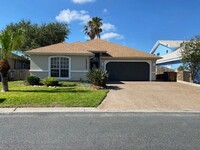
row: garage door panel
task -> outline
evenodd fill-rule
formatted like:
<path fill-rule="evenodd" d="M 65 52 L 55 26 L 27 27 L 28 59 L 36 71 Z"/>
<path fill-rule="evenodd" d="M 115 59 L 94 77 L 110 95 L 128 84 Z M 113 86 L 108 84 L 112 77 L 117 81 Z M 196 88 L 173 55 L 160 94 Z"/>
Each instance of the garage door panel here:
<path fill-rule="evenodd" d="M 109 80 L 112 81 L 120 81 L 118 80 L 125 81 L 149 81 L 149 64 L 145 62 L 108 62 L 106 66 L 106 70 L 108 71 L 109 75 Z"/>

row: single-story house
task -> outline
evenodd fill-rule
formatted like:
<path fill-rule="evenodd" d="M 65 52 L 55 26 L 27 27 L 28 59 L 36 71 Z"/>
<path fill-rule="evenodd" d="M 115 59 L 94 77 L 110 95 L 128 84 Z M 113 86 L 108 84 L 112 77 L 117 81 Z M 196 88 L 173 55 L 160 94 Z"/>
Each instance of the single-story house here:
<path fill-rule="evenodd" d="M 55 77 L 61 80 L 86 80 L 86 73 L 93 68 L 100 68 L 107 71 L 109 74 L 109 80 L 114 81 L 124 80 L 125 81 L 150 81 L 155 80 L 155 72 L 156 60 L 160 58 L 160 57 L 123 46 L 99 39 L 89 41 L 85 42 L 77 42 L 69 44 L 65 42 L 43 47 L 27 51 L 26 52 L 31 58 L 30 73 L 39 77 L 42 79 L 48 77 Z"/>

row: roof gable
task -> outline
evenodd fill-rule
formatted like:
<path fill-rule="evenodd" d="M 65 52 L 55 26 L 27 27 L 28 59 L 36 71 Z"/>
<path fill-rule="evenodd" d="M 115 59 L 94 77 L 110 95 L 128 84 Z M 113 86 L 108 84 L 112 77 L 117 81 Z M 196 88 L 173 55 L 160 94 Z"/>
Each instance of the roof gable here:
<path fill-rule="evenodd" d="M 180 47 L 181 43 L 185 42 L 182 40 L 158 40 L 153 47 L 150 52 L 152 55 L 160 44 L 161 45 L 162 45 L 168 48 L 172 49 L 176 49 Z"/>

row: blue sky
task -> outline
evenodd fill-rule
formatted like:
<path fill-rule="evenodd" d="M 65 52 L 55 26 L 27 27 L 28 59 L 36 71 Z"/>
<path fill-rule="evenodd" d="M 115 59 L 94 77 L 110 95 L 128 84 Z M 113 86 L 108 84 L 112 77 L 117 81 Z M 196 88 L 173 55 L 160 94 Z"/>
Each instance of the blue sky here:
<path fill-rule="evenodd" d="M 102 38 L 110 41 L 116 43 L 144 51 L 149 52 L 157 40 L 186 40 L 191 38 L 195 35 L 200 34 L 200 0 L 31 0 L 1 0 L 0 19 L 0 29 L 2 29 L 11 22 L 17 22 L 22 19 L 26 19 L 30 20 L 34 23 L 53 22 L 53 21 L 64 22 L 68 22 L 70 25 L 71 33 L 66 41 L 69 42 L 82 41 L 86 41 L 86 37 L 82 31 L 85 22 L 92 17 L 98 16 L 102 18 L 104 23 L 103 29 Z"/>

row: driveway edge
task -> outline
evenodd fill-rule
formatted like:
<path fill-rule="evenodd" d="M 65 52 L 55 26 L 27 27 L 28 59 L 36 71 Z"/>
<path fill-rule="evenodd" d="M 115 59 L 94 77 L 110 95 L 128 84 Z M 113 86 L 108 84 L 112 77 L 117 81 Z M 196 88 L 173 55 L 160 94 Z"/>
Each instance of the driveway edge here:
<path fill-rule="evenodd" d="M 196 87 L 199 87 L 200 89 L 200 84 L 193 83 L 179 80 L 177 80 L 177 84 L 178 83 L 184 84 Z"/>

